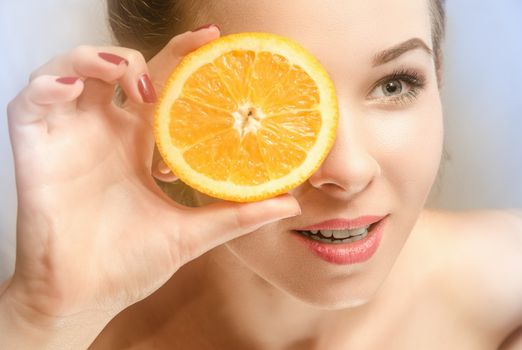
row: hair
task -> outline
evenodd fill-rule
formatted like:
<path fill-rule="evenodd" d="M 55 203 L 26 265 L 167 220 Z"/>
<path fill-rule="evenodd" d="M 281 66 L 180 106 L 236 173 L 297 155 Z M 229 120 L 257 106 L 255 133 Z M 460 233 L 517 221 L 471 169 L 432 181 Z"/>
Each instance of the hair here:
<path fill-rule="evenodd" d="M 212 21 L 211 15 L 217 7 L 217 1 L 185 1 L 163 0 L 107 0 L 108 21 L 116 43 L 120 45 L 140 51 L 147 61 L 157 54 L 169 41 L 172 37 Z M 441 46 L 445 33 L 445 0 L 428 0 L 432 27 L 431 36 L 435 67 L 439 86 L 441 82 L 442 51 Z M 190 206 L 197 206 L 193 193 L 195 191 L 179 180 L 173 183 L 165 183 L 155 179 L 159 187 L 168 195 L 179 203 Z M 445 149 L 443 153 L 443 159 L 450 159 Z"/>

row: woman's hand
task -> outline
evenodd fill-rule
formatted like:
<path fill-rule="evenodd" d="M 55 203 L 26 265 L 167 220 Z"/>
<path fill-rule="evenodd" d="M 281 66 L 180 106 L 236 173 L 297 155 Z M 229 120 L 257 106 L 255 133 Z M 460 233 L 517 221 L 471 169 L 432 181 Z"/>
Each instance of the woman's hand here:
<path fill-rule="evenodd" d="M 17 252 L 15 272 L 5 293 L 21 313 L 51 320 L 63 319 L 86 312 L 98 311 L 115 315 L 128 306 L 146 297 L 160 287 L 184 264 L 222 243 L 252 231 L 269 222 L 298 214 L 299 210 L 296 200 L 288 195 L 260 202 L 243 204 L 222 202 L 199 208 L 188 208 L 175 203 L 158 188 L 151 175 L 154 140 L 151 128 L 153 105 L 143 102 L 152 102 L 155 96 L 154 89 L 148 82 L 148 75 L 157 87 L 161 86 L 170 72 L 185 54 L 220 36 L 217 27 L 212 27 L 194 32 L 187 32 L 176 37 L 147 65 L 140 52 L 120 47 L 79 47 L 64 55 L 55 58 L 32 74 L 28 85 L 8 106 L 9 132 L 14 154 L 18 203 L 17 232 Z M 116 83 L 120 85 L 129 98 L 122 108 L 112 102 Z"/>

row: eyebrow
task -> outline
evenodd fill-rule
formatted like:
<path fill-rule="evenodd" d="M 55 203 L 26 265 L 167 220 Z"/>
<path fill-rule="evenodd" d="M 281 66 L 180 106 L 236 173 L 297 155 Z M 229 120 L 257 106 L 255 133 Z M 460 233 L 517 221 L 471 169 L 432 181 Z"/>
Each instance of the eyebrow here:
<path fill-rule="evenodd" d="M 372 63 L 373 67 L 384 64 L 397 58 L 403 54 L 409 51 L 419 48 L 425 51 L 428 55 L 432 56 L 433 52 L 424 41 L 419 38 L 413 38 L 377 53 L 373 58 Z"/>

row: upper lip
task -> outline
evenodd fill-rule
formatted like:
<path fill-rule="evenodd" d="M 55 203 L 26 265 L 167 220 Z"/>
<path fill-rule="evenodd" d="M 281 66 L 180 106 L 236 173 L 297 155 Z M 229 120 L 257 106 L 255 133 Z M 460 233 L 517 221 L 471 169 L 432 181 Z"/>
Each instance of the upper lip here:
<path fill-rule="evenodd" d="M 386 216 L 367 215 L 369 216 L 363 216 L 353 219 L 336 218 L 325 221 L 309 226 L 295 229 L 298 231 L 325 230 L 347 230 L 359 228 L 368 226 L 383 219 Z"/>

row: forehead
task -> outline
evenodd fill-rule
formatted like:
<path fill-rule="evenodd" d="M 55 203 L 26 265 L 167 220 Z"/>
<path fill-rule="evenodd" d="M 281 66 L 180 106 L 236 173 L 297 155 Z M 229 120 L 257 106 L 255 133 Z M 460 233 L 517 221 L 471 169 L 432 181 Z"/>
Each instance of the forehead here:
<path fill-rule="evenodd" d="M 249 31 L 264 31 L 283 35 L 296 40 L 318 57 L 326 57 L 346 60 L 348 55 L 352 61 L 358 58 L 366 60 L 377 52 L 414 37 L 422 38 L 431 48 L 431 27 L 428 0 L 324 0 L 320 1 L 308 0 L 276 1 L 270 0 L 220 0 L 214 11 L 215 19 L 222 27 L 222 34 Z"/>

